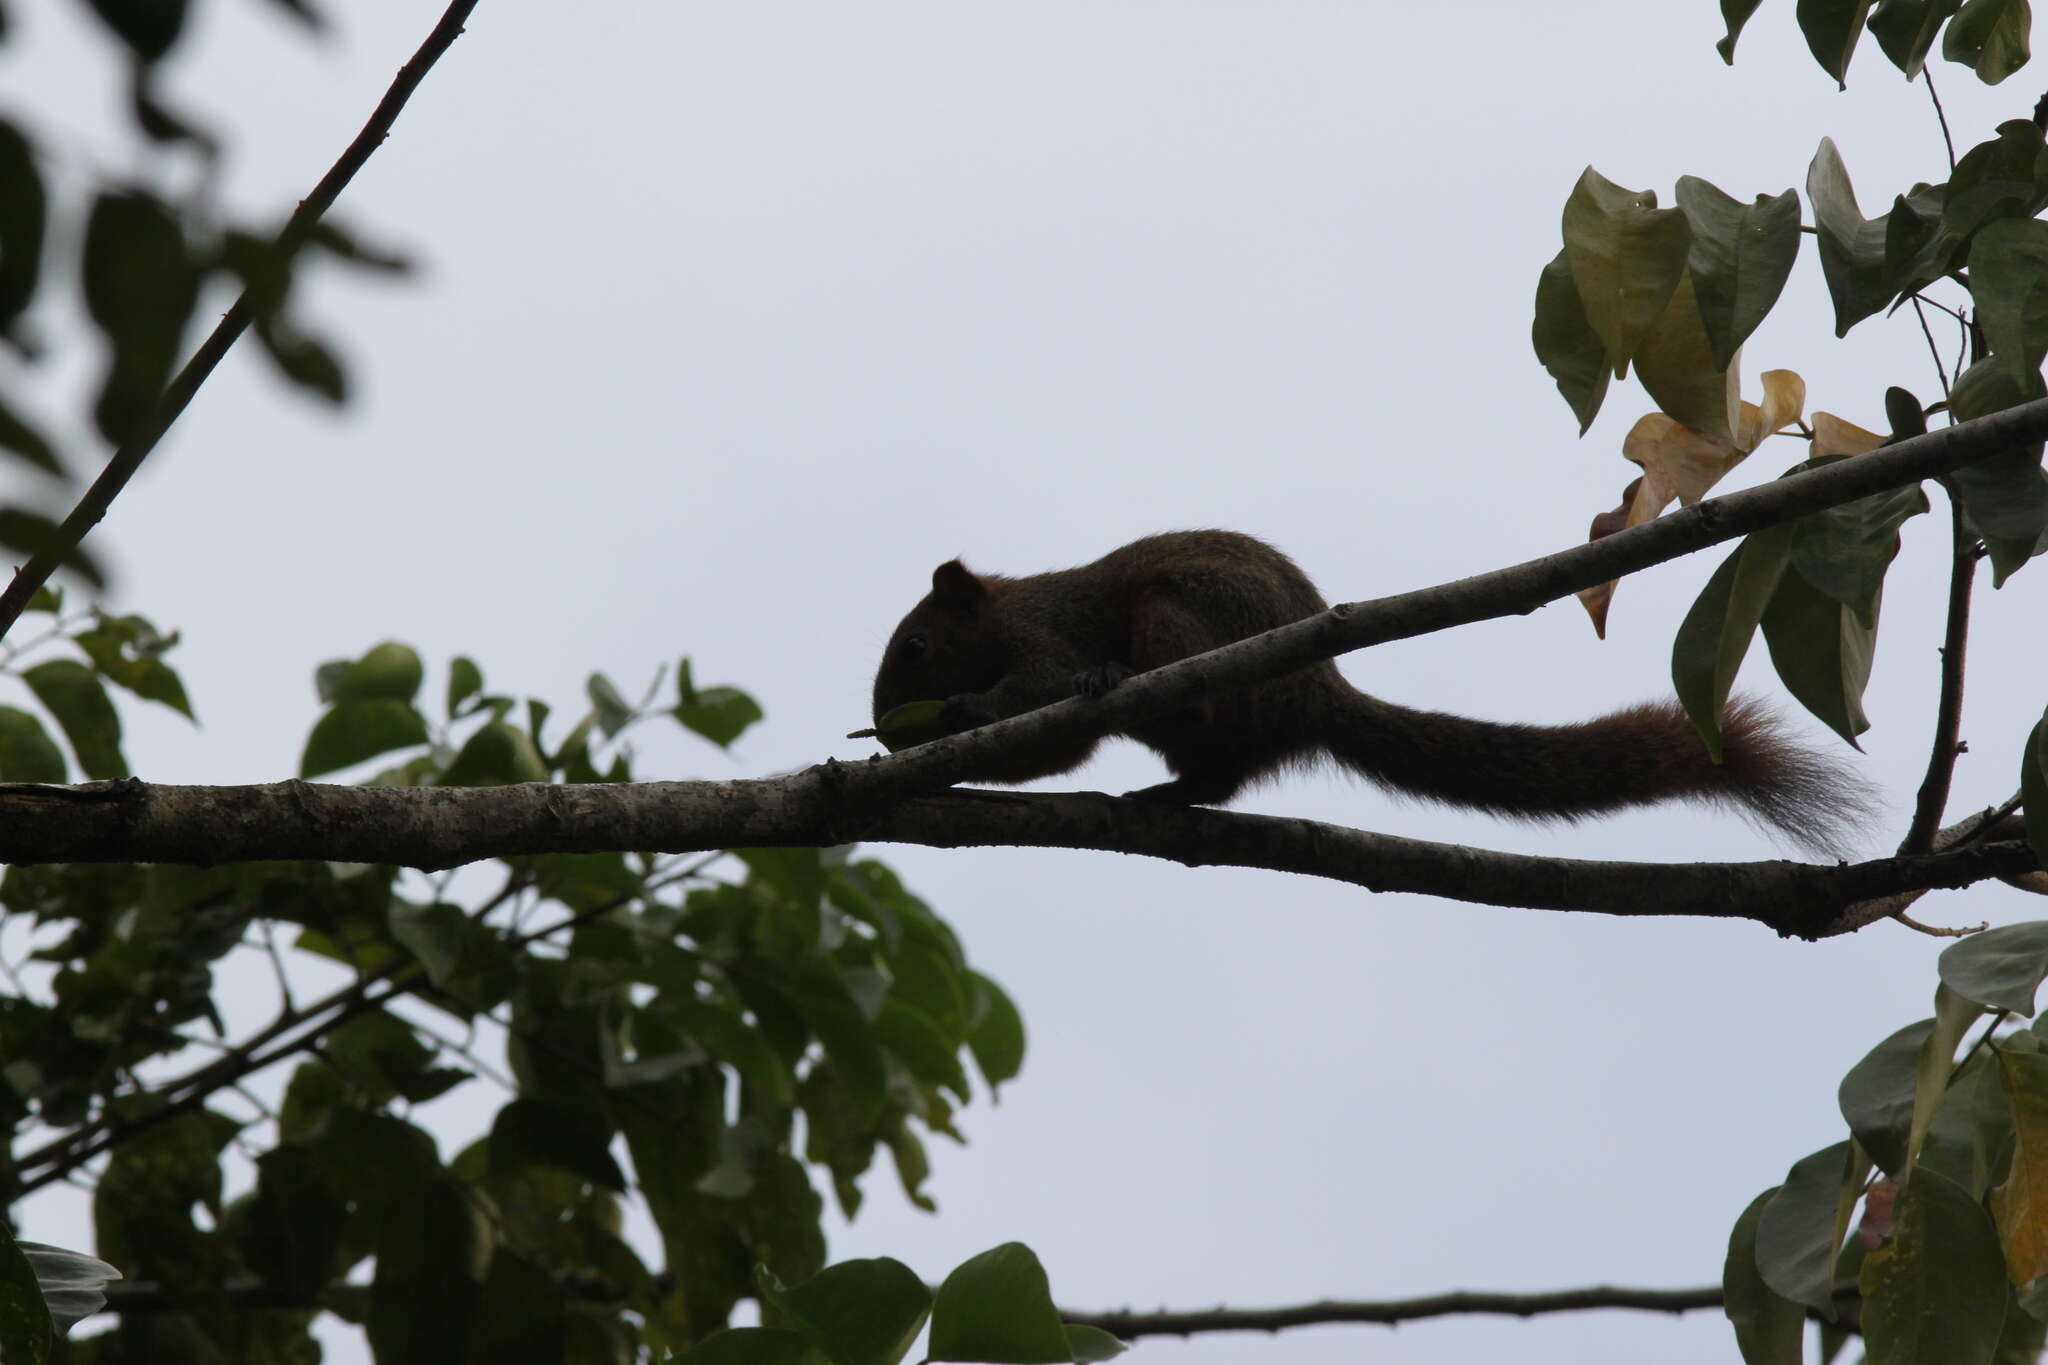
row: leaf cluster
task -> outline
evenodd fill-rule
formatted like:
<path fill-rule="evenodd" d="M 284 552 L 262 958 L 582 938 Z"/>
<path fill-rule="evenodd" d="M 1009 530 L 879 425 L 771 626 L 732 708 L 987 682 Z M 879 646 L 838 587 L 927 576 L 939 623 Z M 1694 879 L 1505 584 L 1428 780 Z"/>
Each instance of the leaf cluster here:
<path fill-rule="evenodd" d="M 1963 939 L 1941 954 L 1933 1017 L 1908 1025 L 1878 1044 L 1842 1078 L 1838 1101 L 1851 1136 L 1794 1162 L 1783 1183 L 1752 1201 L 1732 1232 L 1725 1274 L 1727 1308 L 1747 1365 L 1795 1365 L 1801 1358 L 1807 1313 L 1823 1317 L 1823 1362 L 1842 1348 L 1841 1310 L 1854 1301 L 1872 1365 L 1977 1365 L 2038 1359 L 2048 1332 L 2048 1073 L 2048 1017 L 2017 1028 L 2010 1021 L 2035 1017 L 2037 988 L 2048 973 L 2048 921 L 2008 925 Z M 1992 1016 L 1958 1062 L 1957 1051 L 1972 1024 Z"/>
<path fill-rule="evenodd" d="M 724 1327 L 736 1304 L 760 1295 L 755 1269 L 794 1284 L 824 1267 L 822 1181 L 850 1217 L 877 1155 L 886 1151 L 909 1198 L 928 1208 L 929 1136 L 960 1138 L 954 1115 L 971 1097 L 970 1064 L 991 1092 L 1022 1066 L 1023 1025 L 1002 989 L 970 965 L 952 929 L 881 864 L 842 849 L 736 850 L 688 861 L 651 855 L 566 854 L 505 859 L 493 894 L 475 871 L 430 882 L 388 867 L 311 863 L 11 867 L 0 882 L 0 906 L 38 928 L 33 959 L 13 969 L 28 987 L 0 1003 L 0 1110 L 12 1135 L 0 1180 L 12 1194 L 83 1169 L 96 1152 L 97 1249 L 129 1278 L 161 1289 L 175 1309 L 125 1315 L 117 1330 L 74 1345 L 79 1360 L 308 1360 L 313 1316 L 331 1310 L 363 1325 L 378 1361 L 627 1360 L 685 1347 Z M 564 728 L 544 702 L 492 692 L 474 660 L 456 659 L 434 710 L 421 707 L 425 668 L 410 647 L 389 642 L 317 670 L 324 706 L 301 761 L 307 773 L 385 760 L 369 781 L 421 785 L 633 780 L 630 733 L 655 722 L 729 745 L 762 714 L 740 689 L 697 685 L 686 661 L 635 701 L 592 674 L 585 711 Z M 268 1025 L 235 1033 L 215 992 L 220 962 L 261 953 L 276 965 L 281 1005 Z M 457 1089 L 504 1086 L 486 1131 L 448 1153 L 416 1112 Z M 662 1254 L 652 1263 L 620 1234 L 629 1198 L 652 1219 Z M 278 1102 L 250 1102 L 244 1080 L 299 1056 Z M 294 1003 L 315 960 L 349 983 L 312 1003 Z M 477 1048 L 481 1028 L 505 1037 L 503 1074 Z M 250 1308 L 237 1296 L 253 1285 L 276 1307 Z M 115 628 L 95 615 L 67 638 Z M 211 1060 L 179 1072 L 195 1045 Z"/>

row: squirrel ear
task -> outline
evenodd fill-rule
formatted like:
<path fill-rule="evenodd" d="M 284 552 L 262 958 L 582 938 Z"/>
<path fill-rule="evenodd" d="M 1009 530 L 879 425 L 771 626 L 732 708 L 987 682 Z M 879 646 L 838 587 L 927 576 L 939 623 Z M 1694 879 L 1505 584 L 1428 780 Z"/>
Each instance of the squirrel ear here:
<path fill-rule="evenodd" d="M 958 607 L 973 607 L 987 594 L 985 583 L 957 558 L 937 566 L 932 577 L 933 595 L 941 602 Z"/>

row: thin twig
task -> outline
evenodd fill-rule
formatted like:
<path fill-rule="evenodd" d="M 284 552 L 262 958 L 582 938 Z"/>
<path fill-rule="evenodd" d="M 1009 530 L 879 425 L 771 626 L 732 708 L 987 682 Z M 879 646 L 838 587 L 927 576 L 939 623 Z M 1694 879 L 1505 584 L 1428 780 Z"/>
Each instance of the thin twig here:
<path fill-rule="evenodd" d="M 1904 927 L 1927 936 L 1941 938 L 1961 938 L 1983 932 L 1989 928 L 1988 920 L 1972 926 L 1932 926 L 1919 922 L 1900 910 L 1890 917 Z"/>
<path fill-rule="evenodd" d="M 1931 74 L 1931 69 L 1923 64 L 1920 74 L 1929 93 L 1939 124 L 1946 150 L 1949 165 L 1953 174 L 1957 163 L 1954 145 L 1948 123 Z"/>
<path fill-rule="evenodd" d="M 276 943 L 273 922 L 267 918 L 259 921 L 259 933 L 275 973 L 282 1007 L 288 1011 L 296 1007 L 290 987 L 287 970 Z"/>
<path fill-rule="evenodd" d="M 1949 796 L 1956 760 L 1961 750 L 1959 735 L 1964 692 L 1966 648 L 1975 569 L 1978 557 L 1975 539 L 1951 488 L 1952 544 L 1951 571 L 1944 640 L 1941 650 L 1940 692 L 1932 748 L 1925 775 L 1917 795 L 1914 814 L 1899 851 L 1908 854 L 1931 850 Z"/>
<path fill-rule="evenodd" d="M 1924 337 L 1930 350 L 1931 357 L 1937 369 L 1937 374 L 1945 402 L 1950 398 L 1950 382 L 1930 326 L 1925 316 L 1923 301 L 1916 293 L 1911 300 Z"/>
<path fill-rule="evenodd" d="M 245 290 L 169 386 L 147 424 L 121 445 L 50 540 L 18 571 L 0 598 L 0 637 L 13 627 L 35 593 L 107 512 L 134 473 L 186 409 L 197 392 L 256 316 L 253 289 Z M 387 137 L 398 116 L 425 75 L 460 33 L 479 0 L 453 0 L 431 33 L 399 71 L 362 130 L 289 218 L 277 240 L 277 251 L 287 256 L 303 243 L 315 224 Z"/>
<path fill-rule="evenodd" d="M 1089 1312 L 1061 1309 L 1063 1321 L 1091 1326 L 1125 1339 L 1151 1335 L 1191 1336 L 1200 1333 L 1235 1331 L 1275 1332 L 1294 1327 L 1341 1323 L 1386 1325 L 1459 1314 L 1491 1314 L 1526 1318 L 1549 1313 L 1603 1309 L 1634 1309 L 1677 1314 L 1722 1306 L 1724 1299 L 1722 1287 L 1716 1285 L 1685 1289 L 1646 1289 L 1600 1286 L 1572 1290 L 1528 1293 L 1455 1292 L 1410 1299 L 1374 1301 L 1323 1301 L 1286 1307 L 1143 1312 L 1129 1311 Z"/>

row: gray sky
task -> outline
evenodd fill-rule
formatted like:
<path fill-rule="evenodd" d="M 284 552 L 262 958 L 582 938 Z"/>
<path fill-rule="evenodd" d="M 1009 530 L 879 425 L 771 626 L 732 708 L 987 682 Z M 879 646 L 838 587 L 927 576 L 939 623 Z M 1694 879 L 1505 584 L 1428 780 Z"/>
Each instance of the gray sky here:
<path fill-rule="evenodd" d="M 1946 163 L 1928 100 L 1866 47 L 1843 94 L 1809 60 L 1783 3 L 1757 15 L 1732 71 L 1715 56 L 1716 5 L 984 3 L 541 5 L 488 1 L 340 206 L 343 222 L 423 262 L 407 283 L 319 271 L 303 308 L 347 353 L 359 396 L 338 416 L 287 393 L 253 350 L 231 358 L 99 532 L 123 606 L 187 631 L 179 658 L 205 726 L 132 714 L 130 756 L 151 780 L 242 782 L 287 776 L 314 715 L 313 666 L 398 637 L 435 661 L 470 652 L 496 688 L 576 707 L 593 666 L 632 690 L 677 654 L 759 696 L 770 718 L 726 756 L 678 741 L 641 750 L 644 776 L 751 776 L 854 755 L 877 649 L 942 558 L 1009 573 L 1068 566 L 1154 529 L 1222 524 L 1279 542 L 1339 601 L 1426 585 L 1570 545 L 1627 480 L 1619 440 L 1649 404 L 1631 380 L 1583 441 L 1527 345 L 1530 297 L 1580 168 L 1660 193 L 1691 172 L 1742 198 L 1799 185 L 1820 136 L 1838 141 L 1868 214 Z M 968 1148 L 935 1150 L 937 1219 L 907 1208 L 882 1172 L 833 1256 L 894 1254 L 929 1277 L 1001 1240 L 1032 1243 L 1066 1304 L 1153 1307 L 1717 1279 L 1732 1218 L 1794 1159 L 1841 1136 L 1834 1085 L 1869 1045 L 1927 1010 L 1940 943 L 1887 924 L 1824 946 L 1778 942 L 1761 928 L 1474 908 L 1293 878 L 1065 852 L 882 849 L 1021 1003 L 1033 1054 L 1000 1106 L 967 1111 Z M 330 42 L 310 43 L 255 0 L 212 0 L 171 69 L 173 91 L 230 136 L 229 200 L 273 220 L 298 200 L 354 132 L 439 6 L 356 0 Z M 1601 644 L 1573 605 L 1349 657 L 1347 675 L 1387 698 L 1504 719 L 1566 721 L 1667 690 L 1670 635 L 1719 556 L 1702 555 L 1627 582 Z M 1721 1318 L 1600 1314 L 1141 1344 L 1159 1362 L 1732 1360 Z M 1673 809 L 1558 832 L 1392 803 L 1358 783 L 1294 779 L 1241 805 L 1490 848 L 1658 860 L 1772 856 L 1738 820 Z M 1892 804 L 1868 851 L 1896 843 L 1928 745 L 1948 533 L 1941 513 L 1912 522 L 1889 588 L 1863 768 Z M 1911 316 L 1868 323 L 1838 343 L 1810 246 L 1779 310 L 1747 347 L 1746 370 L 1799 369 L 1816 407 L 1876 428 L 1887 383 L 1939 392 Z M 2006 797 L 2044 675 L 2037 566 L 1980 603 L 1957 811 Z M 64 6 L 15 6 L 0 105 L 61 121 L 60 156 L 125 169 L 111 52 Z M 2030 110 L 2032 71 L 1995 90 L 1935 63 L 1960 146 Z M 1920 904 L 1933 922 L 2028 919 L 2041 905 L 2002 888 Z M 1121 789 L 1158 779 L 1155 758 L 1120 744 L 1064 785 Z M 95 364 L 78 354 L 45 371 L 42 412 L 75 411 Z M 82 1202 L 66 1194 L 30 1208 L 26 1235 L 78 1245 Z M 1733 482 L 1774 477 L 1804 449 L 1774 441 Z M 1778 694 L 1757 652 L 1745 682 Z"/>

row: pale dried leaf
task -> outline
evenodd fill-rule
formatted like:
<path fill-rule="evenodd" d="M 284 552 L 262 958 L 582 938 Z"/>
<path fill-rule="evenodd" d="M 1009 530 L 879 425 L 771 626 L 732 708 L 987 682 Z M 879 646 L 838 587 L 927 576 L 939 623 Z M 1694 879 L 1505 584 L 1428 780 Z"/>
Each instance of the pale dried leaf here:
<path fill-rule="evenodd" d="M 1815 412 L 1812 421 L 1814 435 L 1810 457 L 1860 454 L 1881 447 L 1888 438 L 1825 412 Z"/>
<path fill-rule="evenodd" d="M 1752 452 L 1769 436 L 1800 421 L 1806 394 L 1804 379 L 1794 371 L 1779 369 L 1762 372 L 1760 378 L 1764 393 L 1761 405 L 1742 403 L 1736 442 L 1744 452 Z"/>
<path fill-rule="evenodd" d="M 1640 419 L 1625 439 L 1622 455 L 1645 470 L 1645 488 L 1640 491 L 1629 524 L 1638 525 L 1660 513 L 1674 495 L 1687 506 L 1699 501 L 1746 453 L 1725 438 L 1679 423 L 1662 413 L 1651 413 Z"/>

